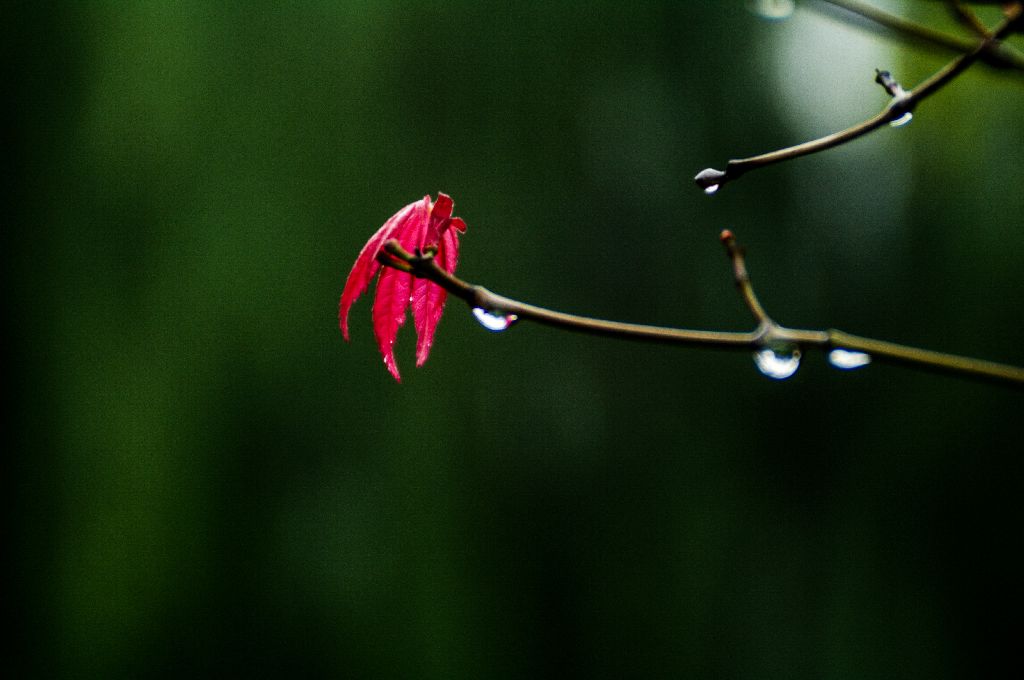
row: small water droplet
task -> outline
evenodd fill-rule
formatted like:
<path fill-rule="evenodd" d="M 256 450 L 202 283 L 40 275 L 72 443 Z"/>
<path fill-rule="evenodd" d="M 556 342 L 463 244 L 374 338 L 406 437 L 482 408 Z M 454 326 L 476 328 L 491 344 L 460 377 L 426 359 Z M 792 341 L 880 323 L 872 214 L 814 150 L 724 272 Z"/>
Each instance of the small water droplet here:
<path fill-rule="evenodd" d="M 694 178 L 695 183 L 708 195 L 714 194 L 719 189 L 721 185 L 727 178 L 727 173 L 713 168 L 706 168 L 698 173 Z"/>
<path fill-rule="evenodd" d="M 793 13 L 795 6 L 794 0 L 750 0 L 747 4 L 749 10 L 758 15 L 764 18 L 775 20 L 783 19 L 788 17 Z"/>
<path fill-rule="evenodd" d="M 761 373 L 773 379 L 782 380 L 791 377 L 799 368 L 801 357 L 800 349 L 782 350 L 764 348 L 754 354 L 755 364 Z"/>
<path fill-rule="evenodd" d="M 481 308 L 473 308 L 472 312 L 480 324 L 485 328 L 493 332 L 497 332 L 504 331 L 517 321 L 517 316 L 513 314 L 495 314 L 487 311 Z"/>
<path fill-rule="evenodd" d="M 912 112 L 908 111 L 902 115 L 898 118 L 890 122 L 890 126 L 895 128 L 902 127 L 910 123 L 913 118 Z"/>
<path fill-rule="evenodd" d="M 828 356 L 828 360 L 834 367 L 845 370 L 856 369 L 868 365 L 871 361 L 871 356 L 866 353 L 841 349 L 833 349 Z"/>

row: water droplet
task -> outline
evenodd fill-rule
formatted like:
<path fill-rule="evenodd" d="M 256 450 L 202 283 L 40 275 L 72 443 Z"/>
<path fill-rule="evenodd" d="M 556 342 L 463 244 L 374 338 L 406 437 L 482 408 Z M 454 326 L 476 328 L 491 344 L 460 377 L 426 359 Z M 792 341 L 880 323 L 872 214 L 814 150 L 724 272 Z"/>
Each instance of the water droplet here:
<path fill-rule="evenodd" d="M 871 361 L 871 356 L 866 353 L 841 349 L 834 349 L 829 353 L 828 358 L 829 362 L 836 368 L 847 370 L 859 368 L 868 365 Z"/>
<path fill-rule="evenodd" d="M 765 347 L 754 354 L 754 359 L 758 369 L 765 375 L 773 379 L 782 380 L 791 377 L 799 368 L 801 356 L 799 349 L 794 348 L 790 350 L 779 350 Z"/>
<path fill-rule="evenodd" d="M 472 312 L 480 324 L 488 330 L 495 332 L 504 331 L 517 321 L 517 316 L 513 314 L 494 314 L 481 308 L 473 308 Z"/>
<path fill-rule="evenodd" d="M 902 115 L 898 118 L 890 122 L 890 126 L 895 128 L 902 127 L 908 124 L 913 118 L 912 112 L 908 111 Z"/>
<path fill-rule="evenodd" d="M 727 173 L 713 168 L 706 168 L 697 174 L 694 178 L 695 183 L 709 195 L 714 194 L 720 187 L 727 177 Z"/>
<path fill-rule="evenodd" d="M 793 13 L 796 3 L 792 0 L 750 0 L 747 4 L 749 10 L 758 15 L 765 18 L 775 20 L 787 18 Z"/>

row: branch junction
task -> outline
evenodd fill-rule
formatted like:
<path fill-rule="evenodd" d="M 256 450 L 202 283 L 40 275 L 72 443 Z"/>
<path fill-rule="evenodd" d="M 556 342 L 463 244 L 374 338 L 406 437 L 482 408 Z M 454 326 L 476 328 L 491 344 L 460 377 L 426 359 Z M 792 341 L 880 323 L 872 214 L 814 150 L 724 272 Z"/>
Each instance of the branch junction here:
<path fill-rule="evenodd" d="M 468 283 L 448 273 L 435 262 L 433 249 L 411 253 L 402 248 L 396 240 L 387 240 L 377 257 L 382 264 L 434 282 L 473 308 L 483 310 L 492 316 L 532 321 L 550 326 L 589 334 L 629 340 L 750 351 L 757 353 L 776 352 L 799 358 L 800 352 L 810 349 L 831 350 L 830 359 L 834 365 L 845 368 L 862 365 L 870 359 L 973 378 L 1010 384 L 1024 388 L 1024 368 L 913 347 L 859 336 L 835 329 L 816 330 L 788 328 L 777 323 L 766 312 L 755 294 L 746 266 L 744 253 L 730 230 L 722 231 L 721 239 L 732 266 L 733 277 L 741 297 L 757 323 L 755 330 L 744 332 L 696 330 L 645 325 L 597 319 L 569 314 L 521 302 L 492 292 L 481 286 Z"/>

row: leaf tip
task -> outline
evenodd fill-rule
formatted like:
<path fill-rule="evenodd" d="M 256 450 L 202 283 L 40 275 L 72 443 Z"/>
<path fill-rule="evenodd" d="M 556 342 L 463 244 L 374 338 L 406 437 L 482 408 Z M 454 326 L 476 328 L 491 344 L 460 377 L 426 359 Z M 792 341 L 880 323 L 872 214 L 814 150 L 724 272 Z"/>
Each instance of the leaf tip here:
<path fill-rule="evenodd" d="M 394 351 L 388 351 L 384 357 L 384 362 L 387 369 L 397 383 L 401 384 L 401 378 L 393 352 Z"/>

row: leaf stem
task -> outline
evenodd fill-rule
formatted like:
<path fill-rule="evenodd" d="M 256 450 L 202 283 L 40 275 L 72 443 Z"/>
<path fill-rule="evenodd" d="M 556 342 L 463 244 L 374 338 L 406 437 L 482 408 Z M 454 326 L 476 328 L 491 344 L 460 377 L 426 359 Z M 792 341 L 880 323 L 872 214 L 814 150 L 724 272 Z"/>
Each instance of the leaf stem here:
<path fill-rule="evenodd" d="M 724 231 L 721 239 L 732 264 L 733 277 L 746 306 L 758 322 L 757 329 L 747 332 L 711 331 L 662 327 L 605 320 L 569 314 L 529 304 L 494 293 L 481 286 L 468 283 L 447 272 L 435 262 L 432 253 L 409 253 L 394 239 L 386 242 L 377 257 L 382 264 L 434 282 L 473 308 L 480 308 L 497 315 L 515 314 L 520 320 L 527 320 L 562 329 L 619 339 L 711 348 L 755 351 L 778 344 L 794 345 L 801 349 L 816 348 L 825 350 L 842 349 L 865 352 L 877 360 L 977 379 L 1009 384 L 1024 389 L 1024 368 L 934 351 L 858 336 L 838 330 L 793 329 L 779 325 L 767 314 L 753 290 L 742 249 L 731 232 Z"/>
<path fill-rule="evenodd" d="M 888 105 L 873 117 L 846 129 L 811 141 L 747 158 L 729 160 L 725 171 L 709 168 L 702 171 L 694 178 L 695 183 L 706 191 L 715 191 L 728 181 L 733 180 L 751 170 L 833 148 L 851 141 L 867 134 L 889 122 L 895 121 L 909 113 L 922 101 L 942 88 L 970 66 L 1000 38 L 1014 30 L 1024 11 L 1019 3 L 1010 8 L 1003 22 L 969 52 L 962 55 L 948 64 L 909 92 L 900 90 L 900 96 L 894 96 Z"/>

